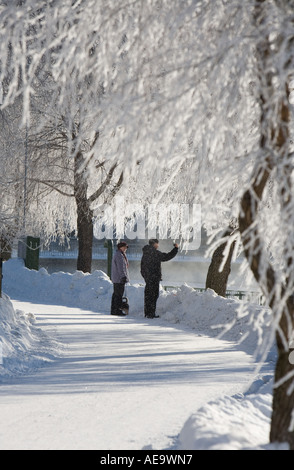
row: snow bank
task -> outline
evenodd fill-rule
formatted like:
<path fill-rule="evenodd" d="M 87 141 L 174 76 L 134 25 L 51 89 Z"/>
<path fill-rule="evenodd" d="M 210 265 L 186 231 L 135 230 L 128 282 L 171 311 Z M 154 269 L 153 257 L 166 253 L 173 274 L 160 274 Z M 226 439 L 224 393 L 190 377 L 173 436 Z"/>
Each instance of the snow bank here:
<path fill-rule="evenodd" d="M 269 310 L 257 305 L 235 299 L 229 299 L 218 296 L 211 288 L 201 294 L 190 286 L 184 285 L 178 289 L 171 292 L 167 292 L 163 291 L 158 301 L 158 312 L 161 318 L 171 323 L 184 325 L 201 333 L 209 336 L 218 337 L 238 344 L 240 349 L 244 350 L 249 354 L 258 354 L 258 347 L 270 329 L 271 317 Z M 274 354 L 271 350 L 268 354 Z"/>
<path fill-rule="evenodd" d="M 266 376 L 267 382 L 261 387 L 258 394 L 240 394 L 234 397 L 225 396 L 208 403 L 191 416 L 184 425 L 180 434 L 177 449 L 203 450 L 259 450 L 274 449 L 274 447 L 268 444 L 270 428 L 270 422 L 272 407 L 271 380 L 271 376 Z M 286 450 L 286 446 L 277 446 L 280 450 L 284 447 Z"/>
<path fill-rule="evenodd" d="M 81 271 L 77 271 L 73 274 L 60 272 L 49 274 L 45 268 L 42 268 L 38 271 L 27 269 L 24 265 L 23 261 L 19 259 L 13 259 L 4 263 L 3 270 L 4 275 L 3 282 L 3 290 L 11 297 L 18 300 L 28 301 L 45 304 L 65 305 L 71 307 L 78 307 L 96 312 L 105 312 L 109 310 L 109 299 L 112 293 L 112 283 L 106 274 L 101 271 L 96 271 L 92 274 L 85 274 Z"/>
<path fill-rule="evenodd" d="M 25 372 L 40 367 L 45 363 L 49 362 L 57 352 L 58 347 L 56 342 L 48 337 L 42 330 L 34 325 L 35 317 L 31 314 L 25 314 L 18 310 L 15 311 L 11 302 L 8 296 L 4 294 L 0 300 L 0 380 L 6 377 Z"/>

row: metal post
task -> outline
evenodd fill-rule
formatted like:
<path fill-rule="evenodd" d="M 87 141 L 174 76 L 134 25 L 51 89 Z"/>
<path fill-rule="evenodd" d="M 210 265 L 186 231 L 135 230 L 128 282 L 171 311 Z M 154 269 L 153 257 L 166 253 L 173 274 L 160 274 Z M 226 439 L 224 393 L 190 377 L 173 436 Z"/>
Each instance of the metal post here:
<path fill-rule="evenodd" d="M 2 297 L 2 281 L 3 275 L 2 273 L 3 261 L 2 257 L 0 257 L 0 297 Z M 3 89 L 2 82 L 0 82 L 0 105 L 4 104 L 3 103 Z M 0 359 L 0 365 L 1 363 L 2 357 L 2 353 Z M 1 348 L 1 343 L 0 346 Z"/>
<path fill-rule="evenodd" d="M 3 276 L 2 271 L 3 264 L 3 260 L 4 259 L 0 258 L 0 297 L 2 297 L 2 280 Z"/>
<path fill-rule="evenodd" d="M 104 247 L 107 248 L 107 274 L 111 279 L 111 271 L 113 252 L 113 241 L 111 240 L 106 240 L 104 244 Z"/>
<path fill-rule="evenodd" d="M 28 125 L 26 124 L 25 144 L 25 162 L 24 181 L 24 198 L 23 217 L 23 232 L 25 236 L 26 226 L 26 215 L 27 195 L 27 170 L 28 150 Z"/>

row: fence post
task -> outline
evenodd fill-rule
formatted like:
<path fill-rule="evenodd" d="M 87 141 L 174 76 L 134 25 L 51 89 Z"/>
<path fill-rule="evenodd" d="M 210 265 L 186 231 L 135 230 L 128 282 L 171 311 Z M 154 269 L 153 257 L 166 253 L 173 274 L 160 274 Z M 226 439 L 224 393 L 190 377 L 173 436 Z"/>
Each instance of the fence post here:
<path fill-rule="evenodd" d="M 2 271 L 3 264 L 3 260 L 4 259 L 0 258 L 0 297 L 2 297 L 2 280 L 3 276 Z"/>
<path fill-rule="evenodd" d="M 106 240 L 104 244 L 104 247 L 107 248 L 107 274 L 111 279 L 111 271 L 113 252 L 113 241 L 109 239 L 110 240 Z"/>

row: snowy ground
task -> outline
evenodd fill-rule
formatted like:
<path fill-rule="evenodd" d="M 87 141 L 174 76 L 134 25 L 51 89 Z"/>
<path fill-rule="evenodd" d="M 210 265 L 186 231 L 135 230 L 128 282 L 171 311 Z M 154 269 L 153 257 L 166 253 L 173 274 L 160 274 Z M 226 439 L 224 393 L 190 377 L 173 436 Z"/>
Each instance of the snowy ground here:
<path fill-rule="evenodd" d="M 201 294 L 186 286 L 174 292 L 162 292 L 158 304 L 159 320 L 147 321 L 143 318 L 143 287 L 129 285 L 127 293 L 132 307 L 128 318 L 110 317 L 109 312 L 112 284 L 104 273 L 97 271 L 91 275 L 59 273 L 49 275 L 43 268 L 39 272 L 26 270 L 18 259 L 4 263 L 3 291 L 13 300 L 4 295 L 0 302 L 0 343 L 2 351 L 2 363 L 0 367 L 0 412 L 1 416 L 0 449 L 98 449 L 103 450 L 160 449 L 269 449 L 268 440 L 271 410 L 274 352 L 270 352 L 266 365 L 257 374 L 252 356 L 256 347 L 260 326 L 257 319 L 245 315 L 249 308 L 242 309 L 239 301 L 218 298 L 212 291 Z M 212 325 L 232 326 L 220 340 L 217 336 L 223 329 Z M 263 326 L 268 323 L 268 315 L 265 311 Z M 251 307 L 252 312 L 259 313 L 260 307 Z"/>

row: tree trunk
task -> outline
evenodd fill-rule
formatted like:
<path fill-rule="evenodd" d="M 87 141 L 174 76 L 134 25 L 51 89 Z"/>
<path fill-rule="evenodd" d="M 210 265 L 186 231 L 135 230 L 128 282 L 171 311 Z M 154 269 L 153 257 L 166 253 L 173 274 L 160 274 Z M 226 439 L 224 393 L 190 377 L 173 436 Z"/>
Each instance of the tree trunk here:
<path fill-rule="evenodd" d="M 88 201 L 83 201 L 83 203 L 79 202 L 77 212 L 77 218 L 78 240 L 78 249 L 77 270 L 83 271 L 85 273 L 91 273 L 92 261 L 93 232 L 93 223 L 92 219 L 93 215 L 92 211 L 88 209 L 88 204 L 84 203 Z"/>
<path fill-rule="evenodd" d="M 74 180 L 74 192 L 77 208 L 77 219 L 78 241 L 79 250 L 77 264 L 77 269 L 85 272 L 91 272 L 92 260 L 93 234 L 93 213 L 91 206 L 109 186 L 114 177 L 114 173 L 118 165 L 117 163 L 114 163 L 109 170 L 101 186 L 90 196 L 88 194 L 88 186 L 87 179 L 85 174 L 87 170 L 87 163 L 84 159 L 83 153 L 80 150 L 76 155 L 75 159 Z M 121 172 L 119 179 L 113 186 L 109 194 L 108 202 L 115 197 L 123 182 L 123 172 Z M 97 133 L 97 139 L 99 134 Z"/>
<path fill-rule="evenodd" d="M 0 239 L 0 256 L 3 261 L 9 260 L 11 258 L 12 248 L 9 239 L 4 239 L 6 238 L 2 237 Z M 12 240 L 12 237 L 11 238 Z"/>
<path fill-rule="evenodd" d="M 290 364 L 289 355 L 290 335 L 294 328 L 294 312 L 293 297 L 289 298 L 285 307 L 281 313 L 276 313 L 279 309 L 278 302 L 275 298 L 274 290 L 275 282 L 275 273 L 270 263 L 267 263 L 265 284 L 261 281 L 260 272 L 263 263 L 265 263 L 265 255 L 262 242 L 255 223 L 255 219 L 258 208 L 258 201 L 261 201 L 263 191 L 269 176 L 269 172 L 263 169 L 258 172 L 254 182 L 254 192 L 247 191 L 243 196 L 239 221 L 239 225 L 246 257 L 256 280 L 260 285 L 266 298 L 270 299 L 269 305 L 272 309 L 274 319 L 279 319 L 276 335 L 276 340 L 278 355 L 275 372 L 271 425 L 270 438 L 270 442 L 288 443 L 291 450 L 294 450 L 294 394 L 293 379 L 294 367 Z M 285 294 L 285 288 L 281 295 L 282 299 Z M 288 345 L 281 341 L 283 337 Z M 292 382 L 292 388 L 289 387 Z M 292 373 L 291 377 L 288 375 Z"/>
<path fill-rule="evenodd" d="M 219 296 L 225 297 L 226 295 L 228 279 L 231 271 L 231 262 L 235 244 L 235 241 L 231 244 L 229 253 L 227 257 L 224 265 L 221 271 L 220 270 L 222 264 L 224 259 L 224 252 L 228 242 L 227 240 L 226 242 L 217 247 L 213 254 L 211 262 L 208 271 L 206 281 L 206 289 L 210 288 L 214 290 Z M 228 230 L 225 234 L 225 236 L 229 236 L 231 234 L 231 230 Z"/>
<path fill-rule="evenodd" d="M 291 291 L 291 281 L 286 276 L 285 286 L 282 292 L 282 297 L 288 299 L 280 316 L 276 336 L 278 356 L 275 373 L 275 384 L 273 396 L 273 411 L 271 423 L 270 442 L 287 442 L 291 450 L 294 450 L 294 368 L 289 359 L 290 350 L 290 343 L 293 338 L 294 324 L 294 300 L 293 293 L 289 296 L 287 292 Z M 282 210 L 286 211 L 293 203 L 292 199 L 293 189 L 292 184 L 293 165 L 291 161 L 292 157 L 289 153 L 288 144 L 288 127 L 290 120 L 290 113 L 288 101 L 289 93 L 288 87 L 286 85 L 286 98 L 281 104 L 279 117 L 280 127 L 277 133 L 277 142 L 280 148 L 284 146 L 284 151 L 281 157 L 284 161 L 282 173 L 283 177 L 283 181 L 279 189 Z M 285 266 L 293 268 L 294 243 L 292 239 L 292 245 L 290 251 L 285 253 Z M 285 185 L 291 192 L 286 192 Z"/>
<path fill-rule="evenodd" d="M 290 449 L 294 451 L 294 387 L 293 383 L 294 369 L 289 360 L 289 347 L 294 328 L 294 306 L 288 279 L 286 278 L 278 298 L 275 290 L 276 280 L 276 273 L 268 259 L 262 238 L 258 227 L 257 216 L 261 200 L 272 170 L 280 167 L 280 192 L 281 210 L 285 211 L 292 201 L 292 186 L 291 175 L 293 171 L 288 145 L 290 115 L 288 97 L 288 89 L 286 84 L 284 93 L 280 93 L 279 106 L 271 102 L 274 94 L 280 92 L 274 89 L 272 81 L 272 70 L 269 66 L 268 59 L 275 51 L 270 45 L 268 38 L 264 38 L 263 42 L 259 44 L 257 50 L 260 62 L 259 64 L 261 81 L 263 85 L 261 93 L 261 128 L 260 149 L 264 156 L 264 160 L 257 164 L 253 171 L 251 188 L 245 192 L 241 201 L 241 207 L 239 219 L 239 227 L 246 257 L 251 269 L 265 296 L 272 311 L 275 323 L 278 357 L 275 372 L 275 381 L 273 395 L 273 407 L 270 436 L 270 442 L 288 443 Z M 264 0 L 258 0 L 255 19 L 257 25 L 262 25 L 264 20 L 262 8 L 265 4 Z M 285 254 L 285 266 L 289 267 L 293 266 L 293 259 L 294 245 Z M 268 118 L 271 105 L 274 118 L 271 122 Z M 288 185 L 288 191 L 286 195 L 284 185 Z M 281 305 L 285 305 L 283 309 L 279 309 Z"/>
<path fill-rule="evenodd" d="M 81 169 L 84 162 L 82 153 L 78 151 L 75 161 L 75 178 L 74 191 L 77 208 L 77 219 L 78 243 L 79 251 L 78 249 L 77 269 L 86 273 L 91 273 L 92 261 L 93 229 L 93 213 L 91 209 L 87 194 L 88 187 L 86 178 L 84 177 L 84 173 Z"/>
<path fill-rule="evenodd" d="M 270 435 L 270 442 L 288 443 L 290 450 L 294 450 L 294 403 L 293 376 L 294 366 L 290 363 L 289 356 L 289 351 L 281 342 L 280 336 L 278 333 L 276 337 L 278 349 L 278 357 L 275 372 L 275 386 L 273 396 L 273 408 Z M 293 322 L 294 315 L 293 308 L 293 304 L 291 315 Z M 289 377 L 288 381 L 285 377 Z M 283 318 L 285 314 L 283 311 Z"/>

